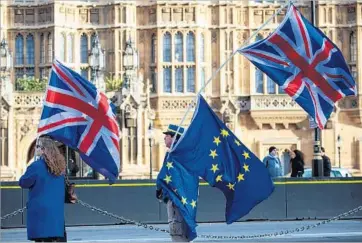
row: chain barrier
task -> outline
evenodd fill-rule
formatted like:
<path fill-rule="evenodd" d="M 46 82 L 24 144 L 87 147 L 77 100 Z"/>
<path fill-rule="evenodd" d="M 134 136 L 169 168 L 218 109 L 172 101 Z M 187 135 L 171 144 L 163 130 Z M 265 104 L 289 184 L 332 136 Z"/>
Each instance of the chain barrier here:
<path fill-rule="evenodd" d="M 312 229 L 325 224 L 335 221 L 339 220 L 344 217 L 354 214 L 362 210 L 362 206 L 353 209 L 326 220 L 321 221 L 317 223 L 304 226 L 290 230 L 283 230 L 278 232 L 261 234 L 251 235 L 230 236 L 214 235 L 198 235 L 199 238 L 214 239 L 234 239 L 232 240 L 249 239 L 264 238 L 281 236 L 300 232 Z M 111 217 L 121 221 L 122 223 L 126 223 L 136 225 L 136 226 L 155 231 L 167 233 L 170 233 L 169 230 L 153 226 L 148 224 L 133 220 L 122 217 L 115 214 L 102 209 L 91 205 L 78 199 L 77 203 L 85 207 L 102 215 Z M 7 214 L 1 217 L 1 220 L 5 220 L 25 211 L 26 207 L 21 208 L 23 209 L 19 209 L 9 214 Z"/>
<path fill-rule="evenodd" d="M 20 213 L 23 213 L 25 211 L 26 207 L 26 206 L 22 208 L 14 211 L 14 212 L 7 214 L 3 216 L 1 216 L 1 220 L 4 220 L 15 216 Z"/>
<path fill-rule="evenodd" d="M 91 210 L 99 213 L 103 215 L 111 217 L 119 220 L 123 223 L 127 223 L 136 225 L 138 227 L 142 227 L 146 229 L 162 232 L 166 233 L 170 233 L 169 230 L 157 227 L 133 220 L 125 218 L 101 209 L 84 202 L 81 200 L 79 198 L 77 202 L 81 205 Z"/>

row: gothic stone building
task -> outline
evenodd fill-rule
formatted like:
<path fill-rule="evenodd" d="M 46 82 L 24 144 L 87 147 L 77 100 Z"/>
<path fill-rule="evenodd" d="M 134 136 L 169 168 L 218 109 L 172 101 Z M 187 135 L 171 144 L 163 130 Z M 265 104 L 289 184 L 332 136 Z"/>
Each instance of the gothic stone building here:
<path fill-rule="evenodd" d="M 283 19 L 285 11 L 273 16 L 284 1 L 269 0 L 241 1 L 225 0 L 185 1 L 136 0 L 132 1 L 107 0 L 101 1 L 20 0 L 9 0 L 0 2 L 0 39 L 6 39 L 13 56 L 12 67 L 9 73 L 10 86 L 2 74 L 2 91 L 0 135 L 1 180 L 18 179 L 31 159 L 41 109 L 43 93 L 35 92 L 22 92 L 17 89 L 17 78 L 26 75 L 44 79 L 48 76 L 53 58 L 58 58 L 87 78 L 91 75 L 89 56 L 92 41 L 97 34 L 105 54 L 106 65 L 104 76 L 124 79 L 125 75 L 124 57 L 127 40 L 132 40 L 139 55 L 139 64 L 136 70 L 131 71 L 128 88 L 118 92 L 108 93 L 109 97 L 116 97 L 122 133 L 121 140 L 121 166 L 120 177 L 125 178 L 143 178 L 148 177 L 151 160 L 154 176 L 161 167 L 165 150 L 162 133 L 169 123 L 179 124 L 189 104 L 193 103 L 198 90 L 238 47 L 244 45 L 247 39 L 268 19 L 273 18 L 251 42 L 267 36 Z M 237 54 L 216 76 L 205 89 L 204 96 L 215 111 L 253 152 L 261 158 L 266 155 L 269 145 L 278 146 L 280 155 L 285 165 L 285 173 L 289 168 L 289 159 L 284 149 L 297 148 L 305 153 L 307 166 L 311 165 L 314 136 L 305 112 L 269 79 L 241 55 Z M 340 102 L 321 135 L 321 143 L 335 166 L 350 168 L 357 174 L 361 172 L 362 160 L 362 74 L 362 13 L 362 3 L 358 1 L 317 1 L 316 12 L 316 24 L 342 51 L 357 82 L 358 96 L 345 98 Z M 297 5 L 306 18 L 311 18 L 309 1 L 300 1 Z M 150 147 L 147 132 L 151 121 L 155 130 L 155 137 Z M 190 119 L 189 115 L 183 125 L 188 126 Z M 341 144 L 336 143 L 339 135 Z"/>

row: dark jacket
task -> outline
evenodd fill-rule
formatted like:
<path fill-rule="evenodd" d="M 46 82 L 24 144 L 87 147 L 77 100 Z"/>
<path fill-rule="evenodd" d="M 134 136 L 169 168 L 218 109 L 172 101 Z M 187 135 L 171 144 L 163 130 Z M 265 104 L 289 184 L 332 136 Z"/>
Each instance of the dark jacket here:
<path fill-rule="evenodd" d="M 48 171 L 45 161 L 42 158 L 33 162 L 27 169 L 24 175 L 19 179 L 19 185 L 23 188 L 28 188 L 29 190 L 27 206 L 27 229 L 28 239 L 30 240 L 38 238 L 63 237 L 65 232 L 64 229 L 64 211 L 65 189 L 65 181 L 64 176 L 55 176 Z"/>
<path fill-rule="evenodd" d="M 330 177 L 331 169 L 331 162 L 329 157 L 325 155 L 322 156 L 323 162 L 323 173 L 325 177 Z"/>
<path fill-rule="evenodd" d="M 291 177 L 296 177 L 298 176 L 298 172 L 300 172 L 302 176 L 304 173 L 304 162 L 301 160 L 297 158 L 293 158 L 295 159 L 291 159 L 291 164 L 292 170 Z"/>

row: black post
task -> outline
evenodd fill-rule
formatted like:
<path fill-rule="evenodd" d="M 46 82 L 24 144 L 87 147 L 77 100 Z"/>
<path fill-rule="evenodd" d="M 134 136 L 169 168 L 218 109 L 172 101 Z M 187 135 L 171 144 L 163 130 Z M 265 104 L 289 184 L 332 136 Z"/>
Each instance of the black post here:
<path fill-rule="evenodd" d="M 313 156 L 312 167 L 312 176 L 315 177 L 322 177 L 323 175 L 323 161 L 321 155 L 320 136 L 320 130 L 317 126 L 317 128 L 315 128 L 315 135 Z M 311 21 L 314 26 L 316 26 L 315 13 L 316 6 L 315 1 L 316 0 L 312 0 L 311 3 Z"/>
<path fill-rule="evenodd" d="M 341 168 L 341 150 L 340 152 L 341 148 L 339 145 L 338 149 L 339 163 L 339 168 Z"/>

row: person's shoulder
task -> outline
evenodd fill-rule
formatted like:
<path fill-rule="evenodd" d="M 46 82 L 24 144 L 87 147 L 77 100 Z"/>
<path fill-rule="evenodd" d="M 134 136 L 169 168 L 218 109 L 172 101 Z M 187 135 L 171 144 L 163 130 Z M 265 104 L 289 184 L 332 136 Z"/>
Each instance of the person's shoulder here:
<path fill-rule="evenodd" d="M 40 169 L 45 168 L 46 168 L 46 166 L 45 162 L 43 158 L 39 158 L 37 159 L 33 162 L 32 162 L 30 166 L 34 168 Z"/>

